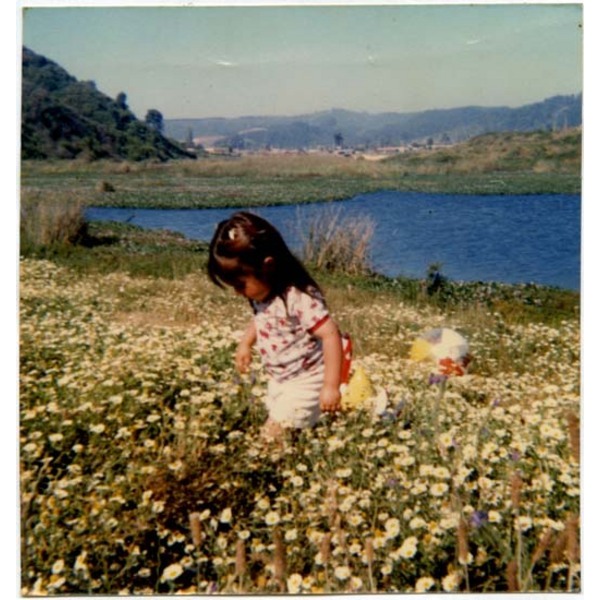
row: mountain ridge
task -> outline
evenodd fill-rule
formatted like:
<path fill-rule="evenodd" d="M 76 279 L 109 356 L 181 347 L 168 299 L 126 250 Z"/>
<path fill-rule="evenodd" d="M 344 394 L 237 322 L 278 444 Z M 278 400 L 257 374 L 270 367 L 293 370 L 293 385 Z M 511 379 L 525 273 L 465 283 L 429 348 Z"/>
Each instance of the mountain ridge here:
<path fill-rule="evenodd" d="M 580 126 L 582 121 L 582 93 L 569 95 L 558 95 L 533 103 L 514 108 L 504 106 L 486 107 L 473 105 L 447 109 L 429 109 L 424 111 L 375 113 L 335 108 L 292 116 L 259 116 L 194 118 L 165 120 L 165 130 L 172 138 L 180 140 L 208 137 L 221 137 L 218 145 L 242 149 L 259 149 L 271 147 L 290 148 L 309 148 L 340 145 L 366 147 L 399 146 L 414 143 L 451 143 L 463 141 L 485 133 L 513 131 L 553 130 Z"/>

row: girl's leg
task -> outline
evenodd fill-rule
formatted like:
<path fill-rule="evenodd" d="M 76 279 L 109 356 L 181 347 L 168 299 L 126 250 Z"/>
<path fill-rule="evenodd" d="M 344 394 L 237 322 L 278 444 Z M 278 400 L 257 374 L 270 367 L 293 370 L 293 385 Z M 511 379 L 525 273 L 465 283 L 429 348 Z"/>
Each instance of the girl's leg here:
<path fill-rule="evenodd" d="M 270 442 L 277 442 L 283 439 L 285 429 L 281 424 L 275 421 L 270 418 L 269 417 L 264 424 L 261 429 L 261 436 L 265 441 Z"/>

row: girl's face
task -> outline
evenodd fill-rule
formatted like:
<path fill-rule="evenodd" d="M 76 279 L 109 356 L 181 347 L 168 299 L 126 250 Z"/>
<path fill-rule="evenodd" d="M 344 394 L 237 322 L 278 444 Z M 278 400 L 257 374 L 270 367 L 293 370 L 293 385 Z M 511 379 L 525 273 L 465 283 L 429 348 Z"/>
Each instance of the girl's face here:
<path fill-rule="evenodd" d="M 237 293 L 251 300 L 258 302 L 265 301 L 270 294 L 271 290 L 270 286 L 269 286 L 255 276 L 250 274 L 241 275 L 231 284 L 235 291 Z"/>
<path fill-rule="evenodd" d="M 251 269 L 241 264 L 238 259 L 228 258 L 221 258 L 219 261 L 221 272 L 219 276 L 220 280 L 233 288 L 235 292 L 253 301 L 260 302 L 264 301 L 271 295 L 272 287 L 268 282 L 267 274 L 270 270 L 273 264 L 273 258 L 267 257 L 263 262 L 261 269 L 263 273 L 264 277 L 260 277 Z"/>

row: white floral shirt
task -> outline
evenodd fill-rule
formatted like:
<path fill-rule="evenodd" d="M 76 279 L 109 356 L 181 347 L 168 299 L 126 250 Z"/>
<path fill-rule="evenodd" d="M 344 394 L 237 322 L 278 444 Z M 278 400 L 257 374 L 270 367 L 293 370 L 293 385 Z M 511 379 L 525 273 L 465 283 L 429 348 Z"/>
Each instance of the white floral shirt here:
<path fill-rule="evenodd" d="M 310 290 L 310 294 L 290 286 L 282 296 L 278 296 L 266 302 L 252 302 L 257 338 L 256 346 L 268 374 L 281 383 L 323 365 L 323 353 L 321 340 L 313 335 L 314 331 L 330 318 L 324 299 L 316 290 Z"/>

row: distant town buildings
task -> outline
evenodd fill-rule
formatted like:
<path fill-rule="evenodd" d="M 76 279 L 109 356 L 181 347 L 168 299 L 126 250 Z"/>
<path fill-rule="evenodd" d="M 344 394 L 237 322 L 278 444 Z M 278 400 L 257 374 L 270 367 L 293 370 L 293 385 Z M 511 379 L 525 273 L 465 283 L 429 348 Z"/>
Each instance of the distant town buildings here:
<path fill-rule="evenodd" d="M 193 140 L 194 144 L 186 149 L 191 150 L 200 150 L 204 155 L 222 157 L 292 155 L 333 155 L 355 159 L 361 159 L 374 161 L 381 160 L 394 155 L 425 149 L 436 149 L 453 145 L 450 143 L 423 143 L 413 142 L 409 144 L 397 146 L 365 147 L 360 146 L 356 147 L 320 146 L 313 148 L 279 148 L 275 147 L 263 148 L 242 148 L 222 145 L 223 138 L 218 136 L 211 137 L 198 137 Z"/>

